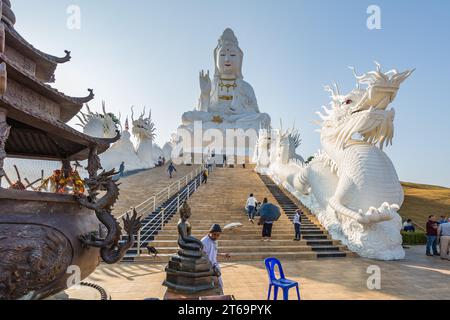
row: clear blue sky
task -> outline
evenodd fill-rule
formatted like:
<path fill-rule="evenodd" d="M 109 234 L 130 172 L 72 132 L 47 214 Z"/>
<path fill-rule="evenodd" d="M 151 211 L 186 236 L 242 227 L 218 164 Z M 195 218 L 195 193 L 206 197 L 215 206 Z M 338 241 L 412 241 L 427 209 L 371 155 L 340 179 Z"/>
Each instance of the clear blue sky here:
<path fill-rule="evenodd" d="M 320 148 L 319 134 L 314 132 L 315 111 L 330 100 L 322 87 L 335 79 L 346 92 L 354 87 L 354 80 L 347 66 L 353 65 L 361 72 L 373 69 L 373 60 L 379 61 L 387 70 L 394 67 L 400 69 L 417 68 L 416 72 L 403 86 L 393 106 L 397 109 L 395 144 L 386 150 L 393 161 L 402 180 L 450 186 L 450 40 L 450 1 L 371 1 L 359 0 L 325 1 L 278 1 L 244 0 L 211 1 L 203 0 L 165 1 L 133 0 L 41 0 L 38 5 L 29 0 L 11 0 L 18 21 L 16 27 L 30 42 L 46 52 L 62 56 L 64 48 L 72 51 L 72 62 L 58 68 L 56 87 L 70 95 L 84 95 L 88 87 L 95 87 L 96 99 L 90 106 L 99 110 L 102 98 L 106 100 L 110 111 L 127 114 L 131 105 L 152 107 L 158 131 L 158 143 L 164 143 L 180 123 L 182 113 L 193 108 L 199 95 L 198 74 L 199 69 L 213 69 L 212 52 L 219 36 L 226 27 L 233 28 L 244 51 L 244 77 L 254 87 L 262 111 L 270 114 L 276 126 L 281 117 L 287 125 L 295 121 L 302 133 L 304 142 L 299 151 L 306 158 Z M 381 7 L 382 30 L 371 30 L 366 28 L 367 6 L 375 4 Z M 66 29 L 67 7 L 73 3 L 81 7 L 81 30 L 74 31 Z"/>

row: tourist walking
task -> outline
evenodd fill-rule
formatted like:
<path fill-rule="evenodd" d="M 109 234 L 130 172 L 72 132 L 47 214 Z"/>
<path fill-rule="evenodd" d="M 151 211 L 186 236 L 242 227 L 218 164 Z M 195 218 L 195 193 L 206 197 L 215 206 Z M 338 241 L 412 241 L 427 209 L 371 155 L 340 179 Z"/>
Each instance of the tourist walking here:
<path fill-rule="evenodd" d="M 246 205 L 246 207 L 248 215 L 249 222 L 254 223 L 254 219 L 256 212 L 257 201 L 252 192 L 247 200 Z"/>
<path fill-rule="evenodd" d="M 207 184 L 208 176 L 208 169 L 204 169 L 202 172 L 202 182 L 203 184 Z"/>
<path fill-rule="evenodd" d="M 301 239 L 301 227 L 302 223 L 301 221 L 302 211 L 299 209 L 297 209 L 295 214 L 294 216 L 294 220 L 293 220 L 295 232 L 295 237 L 294 241 L 300 241 Z"/>
<path fill-rule="evenodd" d="M 119 171 L 119 176 L 122 177 L 124 176 L 125 168 L 125 162 L 123 162 L 120 164 Z"/>
<path fill-rule="evenodd" d="M 270 219 L 267 219 L 263 217 L 260 217 L 260 219 L 258 223 L 258 225 L 263 225 L 262 233 L 262 237 L 261 241 L 271 241 L 273 226 L 274 221 Z M 266 198 L 264 198 L 263 203 L 263 205 L 268 203 L 268 199 Z"/>
<path fill-rule="evenodd" d="M 173 177 L 173 173 L 177 171 L 172 161 L 169 165 L 167 170 L 169 174 L 170 179 L 174 178 Z"/>
<path fill-rule="evenodd" d="M 449 251 L 450 247 L 450 217 L 445 223 L 441 223 L 438 228 L 437 234 L 438 240 L 439 243 L 440 241 L 440 251 L 441 259 L 445 259 L 450 260 L 450 255 Z"/>
<path fill-rule="evenodd" d="M 232 257 L 227 253 L 218 254 L 218 240 L 221 236 L 222 230 L 219 224 L 214 224 L 210 229 L 208 234 L 200 241 L 203 243 L 203 250 L 212 265 L 214 270 L 217 277 L 217 281 L 222 291 L 223 296 L 223 281 L 221 273 L 221 269 L 219 264 L 217 260 L 218 255 L 224 256 L 228 259 Z"/>
<path fill-rule="evenodd" d="M 438 254 L 437 245 L 437 238 L 438 224 L 434 215 L 430 215 L 428 220 L 426 224 L 426 233 L 427 239 L 426 250 L 426 254 L 427 256 L 440 255 Z M 433 254 L 431 254 L 431 253 L 431 248 L 433 252 Z"/>

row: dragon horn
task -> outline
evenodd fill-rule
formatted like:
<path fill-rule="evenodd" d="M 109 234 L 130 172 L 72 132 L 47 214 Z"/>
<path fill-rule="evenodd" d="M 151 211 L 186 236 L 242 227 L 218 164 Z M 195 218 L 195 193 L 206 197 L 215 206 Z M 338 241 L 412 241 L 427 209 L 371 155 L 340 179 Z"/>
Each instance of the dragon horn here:
<path fill-rule="evenodd" d="M 106 110 L 106 104 L 105 100 L 102 100 L 102 110 L 105 116 L 107 115 Z"/>
<path fill-rule="evenodd" d="M 86 103 L 86 107 L 89 114 L 93 114 L 92 113 L 90 109 L 89 104 Z"/>
<path fill-rule="evenodd" d="M 82 123 L 78 125 L 82 126 L 85 126 L 86 124 L 83 120 L 79 115 L 76 115 L 76 116 L 79 120 L 79 121 Z"/>
<path fill-rule="evenodd" d="M 337 96 L 340 96 L 340 90 L 338 85 L 336 81 L 333 83 L 333 87 L 334 85 L 335 91 Z"/>
<path fill-rule="evenodd" d="M 134 121 L 134 106 L 131 107 L 132 114 L 131 117 L 133 123 Z"/>

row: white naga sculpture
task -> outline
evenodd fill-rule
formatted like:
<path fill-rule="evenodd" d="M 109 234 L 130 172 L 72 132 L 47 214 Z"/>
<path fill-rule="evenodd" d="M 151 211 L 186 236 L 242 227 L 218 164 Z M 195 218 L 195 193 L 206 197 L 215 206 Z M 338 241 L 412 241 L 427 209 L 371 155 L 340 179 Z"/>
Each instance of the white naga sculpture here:
<path fill-rule="evenodd" d="M 270 116 L 260 112 L 255 94 L 251 85 L 243 80 L 242 70 L 243 52 L 240 48 L 238 41 L 231 29 L 226 29 L 220 39 L 217 47 L 214 51 L 215 69 L 214 79 L 210 80 L 209 72 L 200 72 L 200 82 L 201 94 L 197 110 L 188 112 L 182 115 L 182 128 L 193 130 L 194 121 L 201 121 L 204 129 L 241 129 L 246 130 L 251 128 L 257 131 L 261 127 L 268 127 L 270 124 Z"/>
<path fill-rule="evenodd" d="M 396 96 L 402 82 L 410 76 L 413 71 L 399 72 L 395 70 L 383 73 L 377 63 L 377 70 L 360 76 L 356 75 L 358 88 L 345 95 L 340 94 L 337 85 L 332 88 L 328 87 L 332 100 L 330 109 L 324 107 L 326 114 L 318 113 L 322 119 L 321 128 L 321 143 L 323 148 L 313 161 L 299 171 L 295 179 L 292 191 L 296 191 L 301 201 L 316 214 L 325 228 L 332 234 L 333 238 L 341 240 L 353 251 L 364 257 L 383 260 L 404 259 L 404 251 L 402 247 L 401 226 L 401 218 L 397 212 L 404 201 L 404 193 L 395 169 L 390 159 L 382 150 L 383 146 L 391 144 L 393 139 L 395 110 L 388 108 Z"/>
<path fill-rule="evenodd" d="M 143 164 L 145 168 L 153 168 L 157 159 L 155 160 L 154 154 L 153 143 L 155 139 L 156 135 L 155 133 L 156 129 L 154 123 L 153 124 L 150 110 L 148 117 L 145 117 L 145 107 L 143 112 L 138 119 L 134 120 L 134 111 L 132 107 L 132 121 L 133 125 L 132 132 L 137 140 L 137 146 L 136 151 L 139 158 Z"/>
<path fill-rule="evenodd" d="M 270 164 L 269 148 L 271 144 L 271 131 L 267 129 L 261 129 L 259 132 L 258 138 L 255 149 L 253 159 L 252 159 L 256 166 L 255 170 L 260 173 L 266 174 Z"/>
<path fill-rule="evenodd" d="M 254 158 L 254 162 L 256 163 L 256 171 L 262 174 L 267 174 L 273 176 L 276 181 L 283 182 L 287 182 L 293 184 L 294 178 L 302 166 L 304 161 L 302 157 L 296 153 L 297 148 L 301 145 L 301 138 L 299 133 L 295 128 L 295 124 L 292 129 L 284 131 L 281 124 L 281 130 L 261 130 L 260 132 L 256 150 L 257 154 Z"/>
<path fill-rule="evenodd" d="M 118 126 L 120 125 L 120 121 L 111 113 L 106 113 L 106 105 L 105 101 L 102 101 L 102 109 L 103 113 L 92 112 L 88 104 L 86 104 L 87 113 L 80 112 L 81 116 L 77 115 L 78 120 L 81 122 L 77 125 L 83 128 L 83 132 L 93 137 L 102 138 L 113 138 L 117 135 Z"/>
<path fill-rule="evenodd" d="M 137 120 L 134 120 L 134 113 L 132 107 L 132 115 L 133 125 L 132 132 L 139 142 L 136 149 L 131 139 L 131 135 L 129 129 L 128 117 L 125 123 L 125 128 L 121 133 L 121 139 L 115 143 L 104 153 L 100 155 L 102 165 L 106 170 L 110 170 L 114 168 L 118 169 L 124 161 L 126 170 L 130 171 L 153 168 L 156 164 L 153 155 L 153 147 L 152 143 L 155 136 L 155 127 L 151 119 L 151 113 L 145 119 L 145 110 Z M 92 112 L 88 105 L 86 114 L 82 112 L 78 118 L 84 133 L 96 137 L 105 138 L 114 137 L 120 125 L 120 120 L 115 117 L 114 114 L 106 112 L 106 107 L 104 101 L 102 105 L 103 114 Z"/>

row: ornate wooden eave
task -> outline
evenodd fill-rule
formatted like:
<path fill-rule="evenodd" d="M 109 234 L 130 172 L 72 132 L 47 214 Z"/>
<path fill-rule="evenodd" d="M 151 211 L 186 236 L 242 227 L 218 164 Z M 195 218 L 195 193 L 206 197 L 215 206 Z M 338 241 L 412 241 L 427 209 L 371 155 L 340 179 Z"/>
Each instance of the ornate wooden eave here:
<path fill-rule="evenodd" d="M 47 84 L 41 81 L 31 74 L 23 71 L 14 61 L 10 59 L 4 54 L 0 52 L 0 62 L 6 62 L 8 77 L 25 85 L 32 90 L 44 96 L 60 105 L 62 107 L 60 117 L 61 121 L 66 122 L 70 121 L 82 108 L 84 104 L 94 99 L 95 95 L 92 89 L 88 89 L 89 95 L 85 97 L 72 97 L 68 96 Z"/>
<path fill-rule="evenodd" d="M 54 82 L 54 74 L 56 70 L 58 64 L 69 62 L 71 59 L 71 52 L 66 50 L 64 57 L 57 57 L 43 52 L 39 50 L 32 45 L 28 42 L 11 26 L 7 24 L 4 24 L 5 28 L 5 38 L 6 46 L 9 46 L 20 52 L 31 60 L 34 61 L 39 69 L 39 73 L 42 77 L 42 81 L 47 82 Z"/>
<path fill-rule="evenodd" d="M 105 152 L 109 147 L 113 143 L 120 139 L 120 135 L 118 132 L 116 137 L 111 139 L 97 138 L 86 135 L 74 129 L 63 122 L 31 109 L 24 108 L 8 98 L 4 96 L 0 98 L 0 108 L 7 110 L 7 121 L 11 129 L 9 137 L 6 144 L 6 152 L 9 157 L 48 160 L 60 160 L 64 159 L 72 161 L 76 160 L 80 161 L 88 159 L 89 153 L 93 146 L 97 146 L 97 150 L 98 154 Z"/>

